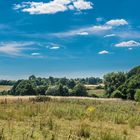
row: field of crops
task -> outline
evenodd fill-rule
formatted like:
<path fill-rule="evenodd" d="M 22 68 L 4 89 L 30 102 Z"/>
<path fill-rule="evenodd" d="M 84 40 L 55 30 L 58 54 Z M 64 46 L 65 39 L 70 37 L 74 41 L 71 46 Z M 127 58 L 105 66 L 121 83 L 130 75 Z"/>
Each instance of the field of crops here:
<path fill-rule="evenodd" d="M 47 97 L 41 99 L 28 97 L 21 98 L 15 98 L 17 99 L 11 97 L 11 100 L 6 98 L 2 100 L 1 97 L 0 112 L 0 139 L 3 140 L 87 140 L 140 140 L 140 104 L 135 102 L 125 101 L 120 101 L 118 100 L 114 101 L 96 100 L 92 100 L 70 99 L 56 98 L 51 99 Z"/>

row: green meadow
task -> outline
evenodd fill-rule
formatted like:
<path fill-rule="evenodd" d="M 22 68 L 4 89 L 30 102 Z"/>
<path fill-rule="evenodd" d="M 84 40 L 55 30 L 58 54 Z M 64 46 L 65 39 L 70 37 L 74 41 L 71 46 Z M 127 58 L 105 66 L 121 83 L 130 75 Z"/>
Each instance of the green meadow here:
<path fill-rule="evenodd" d="M 24 97 L 20 97 L 15 100 L 11 98 L 7 99 L 1 98 L 0 103 L 0 140 L 140 140 L 140 103 L 129 101 L 125 101 L 117 100 L 113 101 L 80 99 L 67 99 L 58 98 L 58 99 L 47 97 L 30 97 L 28 98 Z"/>

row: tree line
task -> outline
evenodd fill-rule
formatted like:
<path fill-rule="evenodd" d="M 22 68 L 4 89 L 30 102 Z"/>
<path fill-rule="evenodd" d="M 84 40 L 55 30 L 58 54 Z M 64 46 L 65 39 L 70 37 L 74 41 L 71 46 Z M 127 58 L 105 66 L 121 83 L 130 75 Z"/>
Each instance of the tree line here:
<path fill-rule="evenodd" d="M 5 91 L 1 92 L 1 95 L 7 95 L 5 94 L 17 96 L 20 95 L 24 96 L 27 95 L 44 95 L 61 96 L 87 96 L 87 91 L 84 85 L 87 84 L 93 84 L 93 85 L 97 84 L 97 85 L 102 83 L 103 82 L 102 79 L 98 78 L 91 77 L 89 78 L 82 78 L 70 79 L 63 77 L 65 78 L 56 78 L 52 77 L 46 78 L 36 77 L 33 75 L 26 80 L 19 80 L 14 83 L 12 89 L 8 91 Z"/>

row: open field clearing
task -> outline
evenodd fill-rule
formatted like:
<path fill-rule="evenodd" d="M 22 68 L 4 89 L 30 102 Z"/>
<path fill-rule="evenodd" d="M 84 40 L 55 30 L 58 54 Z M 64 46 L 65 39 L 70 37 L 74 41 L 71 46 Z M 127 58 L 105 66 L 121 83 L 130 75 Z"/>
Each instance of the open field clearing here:
<path fill-rule="evenodd" d="M 140 140 L 140 104 L 135 102 L 116 100 L 90 100 L 87 98 L 85 99 L 81 97 L 78 98 L 74 97 L 65 98 L 57 97 L 52 98 L 44 97 L 44 102 L 38 102 L 41 101 L 34 97 L 34 101 L 30 96 L 20 97 L 7 97 L 1 97 L 0 100 L 2 101 L 0 107 L 0 139 L 5 140 Z M 13 100 L 15 102 L 9 102 Z"/>
<path fill-rule="evenodd" d="M 3 91 L 7 91 L 11 89 L 12 87 L 13 86 L 9 86 L 5 85 L 7 86 L 3 85 L 0 85 L 0 92 Z"/>

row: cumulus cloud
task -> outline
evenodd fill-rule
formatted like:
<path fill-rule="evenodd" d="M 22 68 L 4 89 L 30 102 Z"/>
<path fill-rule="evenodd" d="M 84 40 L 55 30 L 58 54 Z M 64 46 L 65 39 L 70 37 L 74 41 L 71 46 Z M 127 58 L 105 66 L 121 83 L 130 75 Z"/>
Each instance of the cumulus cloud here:
<path fill-rule="evenodd" d="M 6 43 L 1 42 L 0 45 L 0 53 L 4 54 L 13 55 L 20 55 L 21 52 L 25 50 L 31 49 L 32 48 L 27 47 L 32 45 L 36 43 L 32 42 L 4 42 Z"/>
<path fill-rule="evenodd" d="M 125 41 L 117 44 L 114 46 L 119 47 L 136 47 L 140 46 L 140 43 L 133 40 L 129 40 L 131 41 L 126 41 L 125 43 Z"/>
<path fill-rule="evenodd" d="M 84 0 L 78 0 L 74 2 L 73 3 L 74 7 L 79 10 L 83 10 L 92 9 L 92 5 L 94 5 L 90 2 L 88 2 Z"/>
<path fill-rule="evenodd" d="M 109 54 L 109 51 L 103 50 L 104 51 L 100 51 L 98 54 L 102 55 Z"/>
<path fill-rule="evenodd" d="M 14 9 L 17 10 L 21 10 L 23 12 L 27 12 L 31 14 L 54 14 L 59 12 L 63 12 L 69 10 L 74 10 L 78 11 L 92 9 L 93 7 L 93 3 L 89 2 L 85 0 L 54 0 L 47 3 L 41 2 L 23 2 L 20 4 L 15 4 Z"/>
<path fill-rule="evenodd" d="M 111 20 L 107 22 L 106 23 L 106 24 L 111 26 L 115 26 L 128 25 L 128 22 L 124 19 L 115 19 Z"/>

